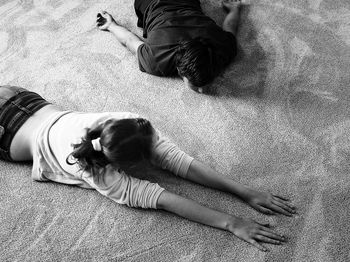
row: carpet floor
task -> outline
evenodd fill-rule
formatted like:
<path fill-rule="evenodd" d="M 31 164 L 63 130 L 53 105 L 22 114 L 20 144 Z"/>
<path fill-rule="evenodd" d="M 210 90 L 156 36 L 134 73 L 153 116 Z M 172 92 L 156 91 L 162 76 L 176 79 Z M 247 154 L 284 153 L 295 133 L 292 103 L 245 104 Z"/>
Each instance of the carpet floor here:
<path fill-rule="evenodd" d="M 288 242 L 282 246 L 266 245 L 271 252 L 263 253 L 227 232 L 201 225 L 162 211 L 136 209 L 118 205 L 94 191 L 52 183 L 33 182 L 31 178 L 31 164 L 0 162 L 0 261 L 197 261 L 288 262 L 313 261 L 332 262 L 349 261 L 350 217 L 350 7 L 349 0 L 253 0 L 243 8 L 238 34 L 239 56 L 213 84 L 215 95 L 202 95 L 185 88 L 180 78 L 162 78 L 148 75 L 139 71 L 136 58 L 109 33 L 100 31 L 95 26 L 96 13 L 101 10 L 108 10 L 119 23 L 141 37 L 142 31 L 137 27 L 132 0 L 0 0 L 0 83 L 21 86 L 36 92 L 62 108 L 87 112 L 108 111 L 132 111 L 148 117 L 154 125 L 191 155 L 215 168 L 227 176 L 255 188 L 289 197 L 298 208 L 298 214 L 292 218 L 281 216 L 267 216 L 257 212 L 233 196 L 197 185 L 148 166 L 137 172 L 139 176 L 157 183 L 169 190 L 195 200 L 207 206 L 242 217 L 271 222 L 275 230 L 288 236 Z M 218 0 L 201 0 L 203 11 L 220 24 L 224 21 L 224 13 Z"/>

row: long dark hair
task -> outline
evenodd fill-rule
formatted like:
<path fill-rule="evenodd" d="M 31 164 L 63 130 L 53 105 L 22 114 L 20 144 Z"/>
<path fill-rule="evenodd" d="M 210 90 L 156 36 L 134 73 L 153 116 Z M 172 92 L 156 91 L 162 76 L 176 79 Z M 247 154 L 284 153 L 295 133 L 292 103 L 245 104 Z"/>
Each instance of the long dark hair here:
<path fill-rule="evenodd" d="M 99 177 L 104 169 L 108 164 L 116 165 L 117 164 L 122 165 L 134 163 L 144 159 L 149 159 L 151 153 L 151 149 L 153 130 L 149 121 L 142 118 L 138 118 L 134 119 L 123 119 L 119 120 L 111 119 L 87 129 L 85 134 L 80 143 L 73 144 L 73 152 L 67 157 L 66 162 L 71 165 L 78 164 L 82 170 L 89 171 L 95 176 Z M 101 146 L 101 151 L 97 151 L 95 150 L 91 141 L 98 138 Z"/>

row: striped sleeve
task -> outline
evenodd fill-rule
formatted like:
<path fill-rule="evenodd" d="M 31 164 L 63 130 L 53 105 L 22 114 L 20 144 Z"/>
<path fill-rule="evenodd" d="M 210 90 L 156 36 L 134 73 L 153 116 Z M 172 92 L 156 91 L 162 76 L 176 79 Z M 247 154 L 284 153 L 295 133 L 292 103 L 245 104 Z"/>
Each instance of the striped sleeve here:
<path fill-rule="evenodd" d="M 160 195 L 164 189 L 157 184 L 144 180 L 139 179 L 129 176 L 123 172 L 119 172 L 109 165 L 106 169 L 104 175 L 99 179 L 95 178 L 90 174 L 84 174 L 82 177 L 89 185 L 98 191 L 98 192 L 114 201 L 119 204 L 123 204 L 132 207 L 151 208 L 156 209 L 158 199 Z"/>

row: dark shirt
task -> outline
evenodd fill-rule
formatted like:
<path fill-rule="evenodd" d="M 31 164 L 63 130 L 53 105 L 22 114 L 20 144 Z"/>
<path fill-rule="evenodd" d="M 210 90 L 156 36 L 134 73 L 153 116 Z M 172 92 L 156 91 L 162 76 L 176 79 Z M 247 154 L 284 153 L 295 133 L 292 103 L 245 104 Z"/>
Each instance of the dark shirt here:
<path fill-rule="evenodd" d="M 197 37 L 207 38 L 215 50 L 215 54 L 219 56 L 219 60 L 225 66 L 229 64 L 236 54 L 236 40 L 233 34 L 222 30 L 214 21 L 203 13 L 198 0 L 153 0 L 147 7 L 143 16 L 143 35 L 146 41 L 137 49 L 140 70 L 158 76 L 173 76 L 177 75 L 177 71 L 175 63 L 175 55 L 178 44 L 180 41 L 193 39 Z"/>

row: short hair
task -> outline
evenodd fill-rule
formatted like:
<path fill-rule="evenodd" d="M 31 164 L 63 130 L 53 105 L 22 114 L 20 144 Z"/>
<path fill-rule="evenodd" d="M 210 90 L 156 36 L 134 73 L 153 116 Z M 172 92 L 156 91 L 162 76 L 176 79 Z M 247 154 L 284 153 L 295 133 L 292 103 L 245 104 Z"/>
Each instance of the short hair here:
<path fill-rule="evenodd" d="M 210 83 L 215 77 L 218 73 L 220 69 L 216 64 L 215 52 L 212 46 L 207 39 L 199 37 L 189 40 L 180 42 L 176 52 L 176 57 L 175 59 L 178 72 L 181 77 L 186 77 L 193 86 L 200 87 Z"/>

